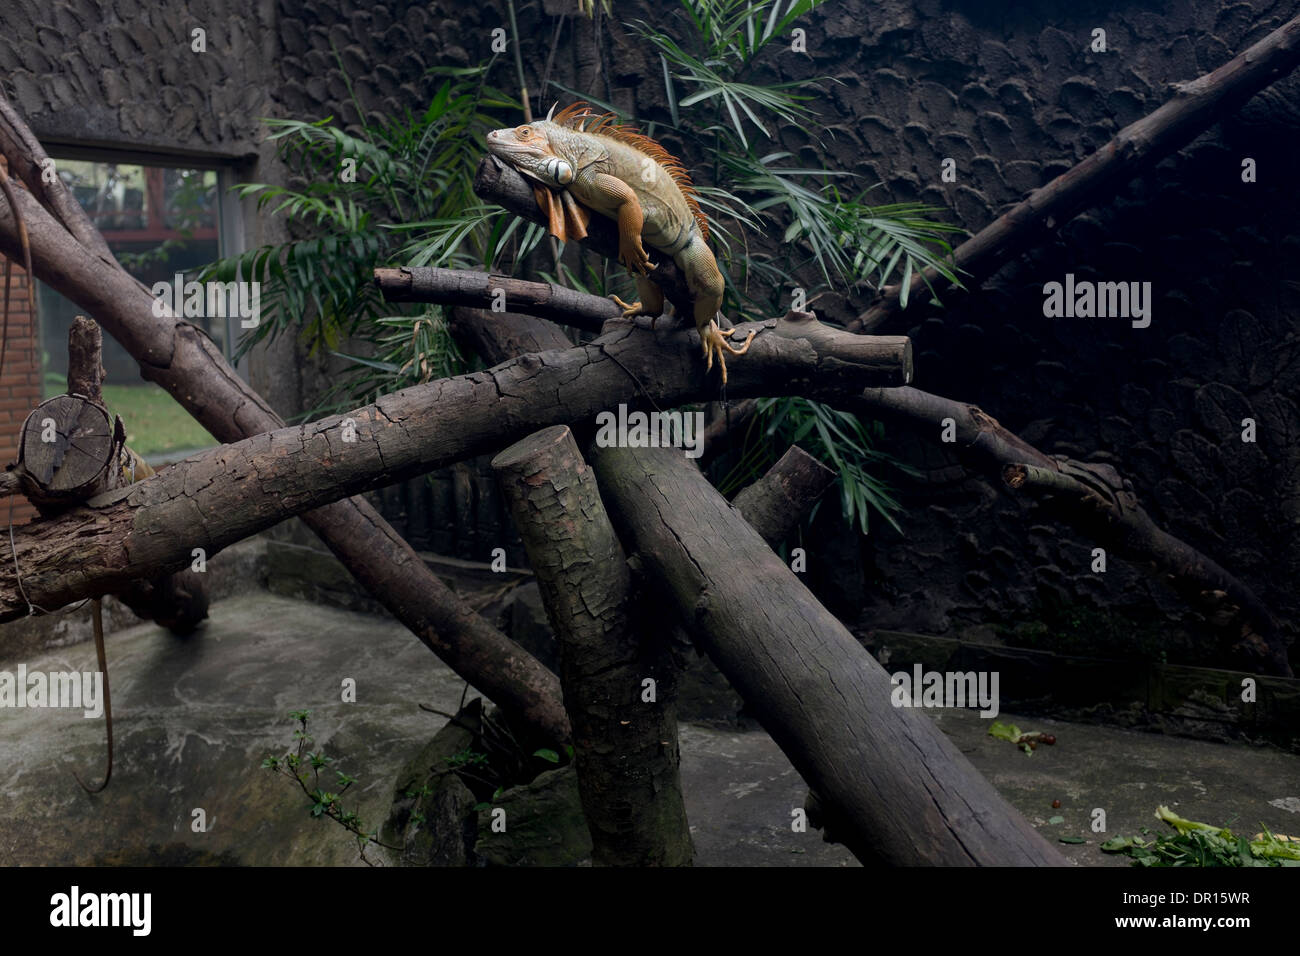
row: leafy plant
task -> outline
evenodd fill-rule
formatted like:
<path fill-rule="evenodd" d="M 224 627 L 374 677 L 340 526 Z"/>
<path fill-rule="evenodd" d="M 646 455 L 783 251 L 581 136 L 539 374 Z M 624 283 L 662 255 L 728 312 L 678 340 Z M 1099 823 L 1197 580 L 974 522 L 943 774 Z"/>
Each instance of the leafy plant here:
<path fill-rule="evenodd" d="M 256 197 L 258 208 L 288 218 L 293 239 L 266 245 L 214 262 L 202 271 L 200 279 L 261 281 L 262 322 L 241 340 L 240 354 L 259 342 L 295 328 L 313 350 L 324 347 L 352 361 L 354 369 L 344 382 L 349 403 L 465 368 L 448 335 L 440 306 L 419 306 L 395 315 L 372 282 L 372 268 L 387 264 L 493 268 L 509 250 L 518 258 L 541 238 L 541 227 L 525 226 L 478 201 L 471 187 L 484 133 L 505 124 L 519 107 L 511 97 L 487 83 L 495 58 L 479 67 L 440 70 L 443 81 L 422 115 L 368 117 L 357 103 L 363 130 L 356 136 L 336 126 L 331 116 L 317 121 L 265 119 L 294 180 L 287 187 L 254 182 L 235 187 L 241 197 Z M 371 344 L 374 356 L 337 352 L 343 338 L 355 335 Z"/>
<path fill-rule="evenodd" d="M 659 54 L 674 134 L 694 154 L 712 157 L 712 183 L 697 185 L 711 231 L 731 265 L 740 267 L 737 278 L 728 277 L 727 315 L 754 318 L 782 312 L 791 290 L 801 288 L 809 298 L 825 287 L 852 290 L 900 282 L 904 305 L 913 275 L 931 270 L 959 286 L 945 236 L 961 230 L 931 217 L 941 210 L 919 203 L 871 205 L 866 199 L 877 183 L 855 193 L 848 190 L 849 173 L 796 165 L 790 151 L 761 151 L 758 144 L 774 138 L 773 127 L 786 122 L 813 129 L 820 121 L 814 95 L 826 81 L 757 83 L 753 73 L 763 51 L 785 40 L 795 21 L 824 0 L 680 0 L 675 20 L 679 33 L 639 20 L 632 26 Z M 757 423 L 749 430 L 741 456 L 721 483 L 724 492 L 758 477 L 787 443 L 798 443 L 838 472 L 843 516 L 867 533 L 869 511 L 876 510 L 897 529 L 898 503 L 871 470 L 890 458 L 872 448 L 873 431 L 852 416 L 804 398 L 786 398 L 760 401 Z M 754 243 L 753 234 L 781 239 Z"/>
<path fill-rule="evenodd" d="M 358 780 L 342 771 L 335 770 L 337 792 L 328 791 L 321 785 L 320 776 L 335 760 L 320 751 L 307 751 L 306 747 L 314 740 L 307 732 L 310 710 L 297 710 L 288 715 L 300 725 L 293 736 L 297 746 L 282 756 L 271 756 L 264 759 L 261 767 L 293 780 L 311 802 L 309 812 L 312 817 L 333 820 L 356 837 L 361 859 L 369 865 L 374 865 L 366 856 L 366 848 L 372 843 L 391 849 L 401 849 L 381 842 L 377 832 L 368 832 L 358 814 L 344 809 L 340 802 L 344 795 Z M 308 784 L 308 769 L 311 774 L 311 785 Z"/>
<path fill-rule="evenodd" d="M 758 399 L 756 414 L 749 427 L 741 457 L 719 483 L 720 492 L 730 495 L 773 464 L 778 454 L 795 443 L 838 471 L 842 513 L 848 522 L 857 524 L 862 532 L 867 534 L 870 511 L 875 510 L 900 531 L 894 516 L 899 506 L 885 483 L 872 475 L 870 468 L 891 459 L 873 447 L 880 425 L 865 425 L 857 416 L 796 395 L 789 398 Z"/>
<path fill-rule="evenodd" d="M 1175 834 L 1163 833 L 1150 841 L 1137 837 L 1117 837 L 1101 845 L 1104 852 L 1125 854 L 1132 858 L 1134 866 L 1153 867 L 1193 867 L 1300 866 L 1300 840 L 1274 834 L 1265 827 L 1252 839 L 1234 834 L 1228 829 L 1185 819 L 1164 806 L 1159 806 L 1154 816 L 1174 828 Z M 1142 828 L 1143 835 L 1151 832 L 1146 828 Z"/>

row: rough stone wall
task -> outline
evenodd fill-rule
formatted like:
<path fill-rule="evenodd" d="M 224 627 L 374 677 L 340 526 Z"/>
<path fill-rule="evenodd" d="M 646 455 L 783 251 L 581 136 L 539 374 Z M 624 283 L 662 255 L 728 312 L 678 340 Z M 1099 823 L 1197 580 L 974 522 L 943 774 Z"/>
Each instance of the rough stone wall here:
<path fill-rule="evenodd" d="M 1112 463 L 1129 479 L 1156 520 L 1250 582 L 1295 633 L 1300 563 L 1300 360 L 1296 336 L 1298 201 L 1289 173 L 1300 137 L 1300 83 L 1293 75 L 1256 98 L 1242 111 L 1007 268 L 980 294 L 957 303 L 948 313 L 913 324 L 919 387 L 976 403 L 1044 451 Z M 1300 3 L 1109 5 L 1051 3 L 1011 14 L 977 3 L 862 4 L 863 19 L 828 15 L 827 34 L 843 37 L 820 67 L 844 83 L 830 88 L 843 114 L 844 165 L 886 185 L 889 200 L 919 199 L 945 205 L 972 232 L 989 223 L 1002 209 L 1105 143 L 1115 131 L 1163 103 L 1170 83 L 1205 74 L 1300 12 Z M 1105 576 L 1090 571 L 1092 544 L 979 483 L 917 493 L 901 538 L 883 526 L 864 554 L 868 577 L 864 623 L 938 632 L 1046 621 L 1048 629 L 1018 627 L 1017 639 L 1079 650 L 1152 653 L 1172 636 L 1171 659 L 1197 659 L 1187 647 L 1216 630 L 1153 576 L 1112 558 Z M 1150 281 L 1154 299 L 1151 327 L 1135 330 L 1123 319 L 1045 319 L 1042 286 L 1069 273 L 1080 279 Z M 939 162 L 948 155 L 957 160 L 958 183 L 939 183 Z M 1087 52 L 1092 29 L 1106 29 L 1109 52 Z M 1242 443 L 1240 422 L 1249 416 L 1258 423 L 1258 443 Z M 1257 160 L 1258 182 L 1242 182 L 1244 157 Z"/>
<path fill-rule="evenodd" d="M 1299 199 L 1287 178 L 1300 137 L 1300 84 L 1293 76 L 1255 99 L 1242 112 L 1007 267 L 982 292 L 913 325 L 920 387 L 977 404 L 1045 451 L 1112 461 L 1158 520 L 1251 582 L 1294 632 L 1300 552 L 1300 431 L 1295 269 Z M 828 75 L 819 129 L 782 128 L 778 142 L 804 160 L 858 173 L 864 186 L 881 181 L 880 201 L 925 200 L 948 208 L 952 220 L 973 231 L 1165 100 L 1170 84 L 1211 70 L 1300 11 L 1300 2 L 1043 2 L 1024 9 L 967 0 L 832 0 L 807 18 L 809 57 L 776 54 L 758 81 Z M 427 67 L 476 63 L 506 18 L 500 3 L 217 0 L 187 6 L 218 54 L 192 64 L 186 20 L 133 0 L 14 0 L 6 6 L 0 60 L 20 105 L 40 135 L 258 157 L 247 174 L 262 181 L 283 174 L 257 138 L 257 116 L 359 119 L 343 77 L 345 69 L 363 109 L 420 109 L 434 88 Z M 1171 635 L 1192 644 L 1214 629 L 1154 578 L 1115 559 L 1104 577 L 1087 570 L 1092 543 L 1036 517 L 1008 496 L 963 476 L 918 436 L 894 432 L 889 446 L 926 467 L 928 481 L 909 489 L 902 537 L 880 523 L 864 544 L 846 541 L 821 524 L 808 544 L 813 577 L 847 612 L 860 603 L 864 625 L 951 633 L 987 633 L 1055 646 L 1126 651 Z M 646 0 L 618 2 L 613 25 L 566 18 L 550 76 L 647 118 L 667 118 L 658 61 L 618 25 L 639 18 L 664 22 L 663 5 Z M 1151 281 L 1155 300 L 1152 327 L 1137 331 L 1121 320 L 1044 319 L 1041 287 L 1071 272 L 1083 279 Z M 288 342 L 259 356 L 253 380 L 285 414 L 305 406 L 320 386 L 317 370 Z M 519 9 L 529 81 L 539 87 L 562 1 Z M 282 235 L 276 222 L 258 219 L 248 241 L 270 241 Z M 1242 445 L 1239 422 L 1248 415 L 1258 421 L 1259 443 Z M 1108 53 L 1088 52 L 1092 29 L 1107 30 Z M 1244 156 L 1258 160 L 1259 182 L 1240 181 Z M 955 159 L 957 183 L 940 182 L 940 162 Z M 486 475 L 470 474 L 473 493 L 490 496 Z M 505 59 L 497 82 L 511 83 Z"/>
<path fill-rule="evenodd" d="M 1300 137 L 1300 81 L 1292 75 L 1255 98 L 1246 108 L 1007 267 L 976 296 L 955 300 L 948 312 L 908 322 L 917 350 L 917 386 L 979 405 L 1046 452 L 1114 463 L 1156 519 L 1251 583 L 1294 635 L 1300 601 L 1293 584 L 1300 569 L 1300 355 L 1294 319 L 1300 287 L 1293 276 L 1300 204 L 1289 173 Z M 827 4 L 808 18 L 810 64 L 790 54 L 772 56 L 770 78 L 833 77 L 820 104 L 824 128 L 782 127 L 779 144 L 809 162 L 855 172 L 865 186 L 879 181 L 881 202 L 920 200 L 948 208 L 951 219 L 973 232 L 1165 101 L 1173 84 L 1207 73 L 1300 12 L 1297 2 L 1112 4 L 1052 2 L 1020 6 L 951 0 L 847 0 Z M 1174 595 L 1163 581 L 1112 556 L 1105 576 L 1090 571 L 1093 544 L 982 482 L 967 480 L 925 437 L 892 431 L 889 447 L 926 470 L 926 482 L 909 487 L 903 536 L 881 523 L 860 549 L 822 521 L 808 541 L 812 578 L 844 615 L 861 606 L 861 625 L 991 637 L 1093 653 L 1168 655 L 1171 660 L 1210 660 L 1220 627 Z M 1044 319 L 1042 285 L 1069 272 L 1080 279 L 1151 282 L 1154 301 L 1151 327 L 1135 330 L 1123 319 Z M 658 65 L 638 44 L 614 41 L 611 69 L 598 72 L 581 42 L 568 65 L 578 83 L 645 117 L 665 117 Z M 1258 443 L 1241 442 L 1241 420 L 1257 421 Z M 1244 157 L 1257 160 L 1258 182 L 1242 182 Z M 1089 51 L 1095 28 L 1106 30 L 1107 53 Z M 941 162 L 956 160 L 957 183 L 940 181 Z M 628 21 L 651 5 L 619 6 Z"/>

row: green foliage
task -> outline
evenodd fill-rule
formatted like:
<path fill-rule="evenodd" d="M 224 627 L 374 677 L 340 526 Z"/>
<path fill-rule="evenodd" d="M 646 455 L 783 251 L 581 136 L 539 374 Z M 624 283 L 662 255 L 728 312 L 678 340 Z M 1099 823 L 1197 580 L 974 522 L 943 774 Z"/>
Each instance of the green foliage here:
<path fill-rule="evenodd" d="M 947 258 L 952 251 L 944 236 L 961 230 L 928 217 L 942 210 L 916 203 L 870 206 L 865 199 L 871 188 L 847 195 L 835 181 L 851 177 L 849 173 L 792 165 L 789 151 L 761 152 L 756 147 L 760 139 L 771 139 L 776 123 L 791 123 L 809 131 L 822 123 L 813 95 L 823 89 L 825 80 L 758 85 L 750 77 L 761 53 L 772 44 L 785 44 L 792 24 L 825 0 L 680 0 L 673 22 L 680 36 L 640 20 L 631 26 L 659 52 L 672 119 L 672 132 L 692 146 L 688 153 L 712 157 L 714 181 L 700 191 L 712 231 L 728 254 L 743 243 L 742 228 L 782 237 L 775 250 L 744 249 L 748 267 L 765 280 L 767 298 L 734 303 L 758 308 L 757 316 L 775 312 L 790 288 L 800 286 L 815 294 L 819 286 L 799 280 L 810 266 L 825 286 L 909 282 L 914 273 L 930 268 L 949 281 L 959 281 Z"/>
<path fill-rule="evenodd" d="M 839 476 L 842 512 L 848 522 L 857 523 L 863 534 L 867 533 L 869 512 L 875 509 L 898 530 L 894 514 L 899 507 L 886 484 L 873 476 L 868 469 L 890 458 L 872 447 L 881 427 L 874 423 L 869 427 L 854 415 L 805 398 L 758 399 L 756 414 L 749 427 L 741 457 L 719 484 L 722 493 L 729 495 L 766 470 L 786 448 L 795 443 L 836 470 Z"/>
<path fill-rule="evenodd" d="M 466 370 L 438 307 L 395 309 L 383 302 L 370 277 L 377 264 L 473 267 L 511 272 L 543 239 L 543 229 L 480 203 L 471 187 L 485 132 L 517 121 L 516 100 L 488 82 L 496 57 L 477 67 L 442 71 L 442 84 L 422 114 L 365 118 L 359 135 L 344 132 L 331 120 L 267 120 L 284 160 L 297 176 L 291 186 L 247 184 L 237 188 L 264 209 L 290 219 L 292 240 L 218 261 L 204 270 L 201 279 L 262 281 L 262 322 L 241 341 L 241 353 L 257 342 L 295 328 L 312 348 L 326 348 L 352 363 L 316 411 L 346 407 L 378 394 Z M 762 83 L 753 72 L 764 55 L 786 45 L 793 24 L 825 0 L 682 0 L 664 24 L 629 24 L 657 53 L 672 120 L 669 130 L 641 123 L 649 135 L 671 134 L 686 146 L 685 158 L 708 156 L 706 167 L 693 169 L 701 203 L 727 268 L 726 314 L 736 320 L 782 313 L 796 287 L 810 297 L 826 287 L 852 291 L 899 282 L 905 290 L 913 275 L 928 269 L 955 283 L 946 236 L 957 228 L 930 218 L 937 210 L 918 203 L 870 205 L 866 200 L 874 184 L 850 189 L 851 173 L 798 165 L 789 151 L 759 148 L 783 123 L 818 129 L 817 99 L 826 81 Z M 876 509 L 896 526 L 897 504 L 870 470 L 885 457 L 871 448 L 871 431 L 851 417 L 805 400 L 784 399 L 763 404 L 762 428 L 750 431 L 753 442 L 799 441 L 839 473 L 843 515 L 866 531 L 868 512 Z M 552 281 L 607 294 L 608 266 L 582 266 L 582 276 L 557 258 Z M 748 448 L 728 482 L 752 481 L 775 454 Z M 360 337 L 368 348 L 341 351 L 346 336 Z M 588 93 L 570 90 L 575 95 L 612 110 Z"/>
<path fill-rule="evenodd" d="M 337 792 L 325 790 L 320 783 L 320 773 L 334 763 L 334 758 L 326 756 L 323 752 L 306 751 L 306 747 L 314 740 L 308 732 L 310 710 L 295 710 L 287 716 L 298 723 L 293 735 L 295 747 L 282 756 L 267 756 L 260 767 L 293 780 L 309 801 L 309 816 L 333 820 L 355 837 L 361 859 L 369 865 L 374 865 L 366 856 L 366 848 L 372 843 L 391 849 L 401 849 L 380 842 L 377 831 L 368 833 L 358 813 L 344 809 L 339 802 L 343 796 L 358 780 L 342 771 L 335 770 Z M 303 771 L 304 763 L 311 774 L 311 785 L 308 784 L 308 773 Z"/>
<path fill-rule="evenodd" d="M 826 81 L 755 84 L 750 75 L 764 49 L 785 43 L 796 20 L 821 4 L 822 0 L 679 0 L 674 33 L 640 20 L 632 26 L 659 53 L 674 135 L 691 146 L 690 154 L 712 156 L 712 184 L 699 185 L 700 203 L 710 221 L 711 233 L 738 274 L 730 277 L 726 310 L 730 316 L 757 318 L 784 311 L 792 289 L 801 288 L 809 298 L 825 287 L 848 291 L 900 282 L 904 302 L 913 275 L 930 270 L 958 285 L 945 236 L 961 230 L 931 217 L 941 210 L 918 203 L 870 205 L 866 199 L 877 183 L 855 192 L 846 192 L 847 173 L 797 165 L 790 151 L 761 151 L 757 147 L 779 122 L 812 129 L 821 122 L 814 99 Z M 869 468 L 889 458 L 872 449 L 872 433 L 854 417 L 807 399 L 763 400 L 757 426 L 750 429 L 740 460 L 721 483 L 725 492 L 756 478 L 789 443 L 798 443 L 838 472 L 843 516 L 866 533 L 869 511 L 878 511 L 897 529 L 898 504 Z M 756 249 L 746 233 L 781 238 Z"/>
<path fill-rule="evenodd" d="M 374 357 L 339 353 L 354 363 L 345 383 L 348 403 L 465 368 L 451 342 L 439 306 L 414 306 L 396 315 L 372 283 L 372 268 L 390 264 L 493 269 L 508 251 L 521 256 L 542 237 L 541 227 L 527 227 L 478 201 L 471 187 L 484 133 L 507 123 L 519 104 L 487 83 L 492 61 L 476 68 L 439 70 L 443 82 L 423 113 L 392 117 L 362 117 L 363 130 L 355 136 L 334 125 L 332 120 L 267 119 L 270 136 L 296 179 L 287 187 L 254 182 L 236 187 L 240 197 L 256 197 L 258 208 L 290 219 L 291 241 L 263 246 L 215 262 L 203 270 L 200 279 L 261 281 L 262 322 L 240 341 L 241 354 L 258 342 L 296 328 L 310 347 L 336 350 L 348 335 L 370 342 Z"/>
<path fill-rule="evenodd" d="M 1182 818 L 1166 807 L 1159 806 L 1155 816 L 1175 829 L 1175 834 L 1163 833 L 1150 841 L 1137 837 L 1116 837 L 1100 845 L 1103 852 L 1124 854 L 1131 858 L 1134 866 L 1151 867 L 1225 867 L 1300 866 L 1300 842 L 1275 835 L 1266 827 L 1253 839 L 1233 834 L 1230 830 Z M 1150 832 L 1147 828 L 1141 828 L 1144 835 Z"/>

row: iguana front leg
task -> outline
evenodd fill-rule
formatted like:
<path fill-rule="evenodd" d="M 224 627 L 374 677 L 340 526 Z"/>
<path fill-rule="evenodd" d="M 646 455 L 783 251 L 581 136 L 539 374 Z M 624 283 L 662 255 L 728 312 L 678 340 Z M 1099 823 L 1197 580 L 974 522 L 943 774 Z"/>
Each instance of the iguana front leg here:
<path fill-rule="evenodd" d="M 656 267 L 650 262 L 641 240 L 641 233 L 644 222 L 643 211 L 634 190 L 626 183 L 616 177 L 603 173 L 596 173 L 591 177 L 590 187 L 600 205 L 615 212 L 619 238 L 619 258 L 632 273 L 643 276 Z"/>

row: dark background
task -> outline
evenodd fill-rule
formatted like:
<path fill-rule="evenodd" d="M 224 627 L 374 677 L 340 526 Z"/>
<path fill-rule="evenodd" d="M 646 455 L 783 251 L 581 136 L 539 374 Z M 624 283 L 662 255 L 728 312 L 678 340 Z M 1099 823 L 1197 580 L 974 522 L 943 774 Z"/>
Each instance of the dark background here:
<path fill-rule="evenodd" d="M 979 406 L 1045 452 L 1114 463 L 1158 522 L 1251 583 L 1294 640 L 1300 570 L 1300 346 L 1295 329 L 1300 82 L 1291 76 L 1254 98 L 1244 109 L 1004 269 L 984 289 L 934 318 L 910 318 L 919 387 Z M 833 76 L 821 101 L 826 155 L 806 129 L 782 128 L 778 142 L 810 162 L 857 173 L 885 201 L 924 200 L 948 208 L 950 218 L 973 232 L 1167 99 L 1171 86 L 1217 67 L 1300 11 L 1299 2 L 1037 3 L 1023 6 L 932 0 L 834 0 L 805 18 L 809 58 L 777 54 L 763 80 Z M 285 173 L 259 135 L 259 116 L 358 119 L 330 44 L 336 47 L 363 106 L 392 113 L 423 108 L 435 82 L 423 72 L 433 64 L 470 65 L 488 51 L 492 29 L 508 25 L 503 4 L 240 0 L 161 5 L 125 0 L 6 0 L 0 59 L 19 109 L 44 140 L 224 159 L 250 179 L 275 182 Z M 906 485 L 902 536 L 877 520 L 863 541 L 836 528 L 833 501 L 805 540 L 812 582 L 837 612 L 862 625 L 995 640 L 1061 650 L 1140 655 L 1196 664 L 1224 635 L 1155 576 L 1113 557 L 1104 576 L 1089 572 L 1092 544 L 964 472 L 918 436 L 890 430 L 886 447 L 924 469 L 925 480 Z M 659 61 L 620 26 L 639 17 L 662 23 L 666 3 L 615 1 L 613 23 L 565 17 L 551 76 L 647 119 L 666 116 Z M 468 464 L 378 495 L 389 518 L 418 546 L 483 561 L 509 534 L 482 464 Z M 1043 319 L 1042 284 L 1078 277 L 1153 283 L 1152 326 L 1133 330 L 1125 320 Z M 286 416 L 308 407 L 322 387 L 324 365 L 286 339 L 254 356 L 252 382 Z M 573 2 L 521 3 L 519 24 L 530 83 L 539 83 L 559 13 Z M 247 217 L 248 245 L 282 239 L 282 225 Z M 191 55 L 188 36 L 196 25 L 207 30 L 208 54 Z M 1108 53 L 1089 53 L 1091 31 L 1106 29 Z M 1244 417 L 1258 422 L 1257 445 L 1239 440 Z M 1241 182 L 1242 158 L 1257 160 L 1258 183 Z M 945 156 L 957 161 L 956 184 L 938 179 Z M 513 85 L 504 58 L 496 82 Z"/>

